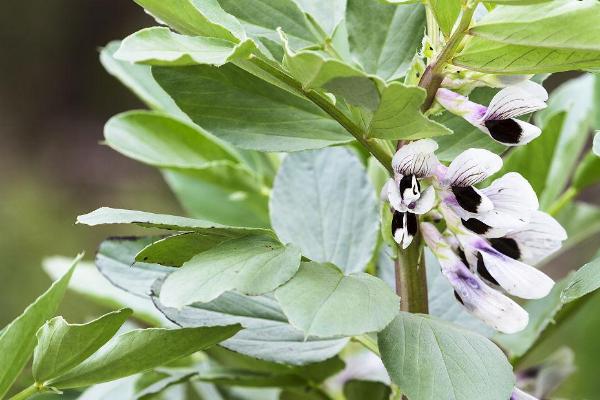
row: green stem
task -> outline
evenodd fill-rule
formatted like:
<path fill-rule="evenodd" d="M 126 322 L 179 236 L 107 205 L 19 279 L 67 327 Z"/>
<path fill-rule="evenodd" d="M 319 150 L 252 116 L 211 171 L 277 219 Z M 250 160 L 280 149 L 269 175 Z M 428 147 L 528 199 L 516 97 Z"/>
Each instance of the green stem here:
<path fill-rule="evenodd" d="M 250 60 L 258 67 L 285 83 L 305 96 L 340 124 L 370 153 L 391 173 L 393 172 L 391 166 L 392 158 L 384 145 L 375 139 L 367 138 L 361 127 L 353 122 L 350 118 L 334 105 L 327 97 L 320 93 L 310 89 L 305 89 L 301 83 L 289 74 L 266 61 L 260 58 L 252 56 Z"/>
<path fill-rule="evenodd" d="M 461 18 L 457 27 L 448 40 L 445 47 L 435 60 L 427 67 L 418 85 L 425 88 L 427 92 L 427 96 L 422 106 L 422 111 L 428 110 L 432 105 L 437 91 L 441 85 L 443 78 L 443 70 L 448 61 L 450 61 L 467 33 L 478 1 L 470 1 L 467 5 L 463 7 Z"/>
<path fill-rule="evenodd" d="M 20 392 L 11 397 L 9 400 L 25 400 L 34 395 L 35 394 L 44 392 L 48 391 L 42 386 L 38 386 L 37 384 L 33 384 Z"/>
<path fill-rule="evenodd" d="M 548 212 L 550 215 L 555 216 L 562 208 L 568 204 L 579 194 L 579 190 L 573 187 L 570 187 L 549 207 Z"/>
<path fill-rule="evenodd" d="M 380 357 L 380 354 L 377 343 L 372 337 L 366 334 L 364 335 L 356 336 L 352 337 L 352 341 L 359 343 L 372 352 L 376 355 Z"/>
<path fill-rule="evenodd" d="M 405 250 L 399 249 L 398 256 L 395 262 L 396 292 L 401 298 L 400 309 L 407 312 L 428 314 L 428 296 L 425 265 L 424 261 L 423 250 L 421 243 L 421 235 L 416 235 L 412 244 Z"/>

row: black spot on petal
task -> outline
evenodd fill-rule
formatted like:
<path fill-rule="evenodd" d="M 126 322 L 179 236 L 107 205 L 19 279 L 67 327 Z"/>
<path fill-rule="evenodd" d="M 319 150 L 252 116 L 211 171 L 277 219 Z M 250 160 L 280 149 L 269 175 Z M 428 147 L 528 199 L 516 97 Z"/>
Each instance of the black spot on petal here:
<path fill-rule="evenodd" d="M 456 291 L 455 289 L 454 294 L 455 298 L 462 304 L 464 305 L 464 302 L 460 296 Z"/>
<path fill-rule="evenodd" d="M 417 215 L 411 212 L 407 213 L 407 231 L 409 235 L 414 236 L 416 235 L 418 227 L 418 222 Z"/>
<path fill-rule="evenodd" d="M 405 190 L 410 190 L 412 187 L 412 175 L 405 175 L 401 178 L 400 182 L 399 187 L 401 198 L 405 198 L 404 197 Z"/>
<path fill-rule="evenodd" d="M 490 226 L 486 224 L 475 218 L 470 218 L 467 220 L 462 219 L 462 224 L 468 229 L 478 234 L 484 234 L 488 232 L 491 228 Z"/>
<path fill-rule="evenodd" d="M 481 202 L 482 198 L 475 190 L 472 186 L 461 187 L 455 186 L 450 187 L 459 205 L 464 209 L 469 212 L 476 213 Z"/>
<path fill-rule="evenodd" d="M 489 239 L 490 243 L 494 249 L 514 259 L 518 260 L 521 256 L 521 252 L 517 243 L 514 239 L 510 238 L 493 238 Z"/>
<path fill-rule="evenodd" d="M 391 227 L 392 233 L 392 235 L 395 235 L 395 233 L 398 229 L 402 230 L 404 226 L 403 217 L 404 217 L 404 213 L 396 211 L 394 211 L 393 216 Z"/>
<path fill-rule="evenodd" d="M 477 271 L 480 276 L 484 279 L 496 285 L 499 285 L 495 278 L 490 274 L 486 267 L 481 254 L 478 254 L 477 263 Z"/>
<path fill-rule="evenodd" d="M 510 144 L 514 144 L 519 143 L 520 139 L 522 135 L 522 129 L 520 125 L 513 119 L 506 119 L 502 120 L 488 120 L 484 123 L 486 127 L 489 131 L 491 136 L 496 140 L 502 143 Z"/>
<path fill-rule="evenodd" d="M 464 252 L 462 249 L 458 249 L 457 252 L 458 256 L 465 266 L 469 266 L 469 264 L 466 257 Z"/>

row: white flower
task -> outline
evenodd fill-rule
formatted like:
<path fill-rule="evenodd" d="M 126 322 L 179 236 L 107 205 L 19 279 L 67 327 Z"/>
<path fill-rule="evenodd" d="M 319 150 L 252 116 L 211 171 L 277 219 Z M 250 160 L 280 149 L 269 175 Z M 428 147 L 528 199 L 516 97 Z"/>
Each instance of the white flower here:
<path fill-rule="evenodd" d="M 517 388 L 514 388 L 514 389 L 509 400 L 538 400 L 538 399 L 527 393 Z"/>
<path fill-rule="evenodd" d="M 423 223 L 421 227 L 426 243 L 439 260 L 443 273 L 453 287 L 456 299 L 465 307 L 467 311 L 488 325 L 499 331 L 509 334 L 523 330 L 528 324 L 528 313 L 511 299 L 490 287 L 479 277 L 470 270 L 431 223 Z"/>
<path fill-rule="evenodd" d="M 555 282 L 541 271 L 528 264 L 506 255 L 496 249 L 485 239 L 465 229 L 460 222 L 458 217 L 447 206 L 442 206 L 441 210 L 449 229 L 457 238 L 469 264 L 482 278 L 491 284 L 501 286 L 508 294 L 527 299 L 535 299 L 544 297 L 550 292 Z"/>
<path fill-rule="evenodd" d="M 453 113 L 461 116 L 470 123 L 499 142 L 508 146 L 522 145 L 530 142 L 541 134 L 541 130 L 533 124 L 516 119 L 516 117 L 545 108 L 548 95 L 545 89 L 540 85 L 531 81 L 525 81 L 507 87 L 499 91 L 493 98 L 488 107 L 472 102 L 466 97 L 444 88 L 439 89 L 436 95 L 436 99 L 444 108 Z"/>

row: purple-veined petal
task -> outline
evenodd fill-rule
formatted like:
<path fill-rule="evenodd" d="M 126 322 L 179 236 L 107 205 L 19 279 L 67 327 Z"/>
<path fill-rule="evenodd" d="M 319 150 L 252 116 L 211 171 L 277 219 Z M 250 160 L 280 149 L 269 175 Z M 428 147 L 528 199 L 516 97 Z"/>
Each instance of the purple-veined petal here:
<path fill-rule="evenodd" d="M 425 240 L 438 259 L 442 268 L 442 272 L 454 289 L 456 298 L 465 308 L 471 314 L 496 330 L 509 334 L 518 332 L 524 329 L 528 323 L 528 313 L 515 302 L 506 296 L 490 287 L 480 278 L 473 273 L 453 251 L 451 247 L 442 237 L 435 227 L 427 222 L 421 225 Z"/>
<path fill-rule="evenodd" d="M 493 204 L 493 208 L 487 212 L 477 216 L 477 220 L 489 227 L 485 232 L 479 231 L 474 232 L 490 237 L 500 237 L 511 231 L 525 227 L 531 219 L 531 215 L 539 206 L 537 195 L 527 180 L 521 175 L 512 171 L 493 181 L 491 185 L 480 190 Z"/>
<path fill-rule="evenodd" d="M 525 81 L 514 85 L 509 86 L 501 90 L 493 97 L 483 118 L 485 120 L 505 120 L 536 111 L 545 108 L 548 97 L 547 91 L 540 85 L 531 81 Z"/>
<path fill-rule="evenodd" d="M 453 114 L 461 116 L 474 125 L 480 125 L 484 115 L 487 113 L 487 107 L 484 106 L 471 101 L 466 97 L 447 89 L 441 88 L 436 92 L 436 101 L 440 104 L 447 110 Z"/>
<path fill-rule="evenodd" d="M 529 223 L 521 229 L 508 233 L 505 237 L 491 240 L 492 246 L 503 253 L 508 253 L 516 248 L 518 253 L 518 259 L 526 263 L 535 264 L 560 249 L 563 241 L 567 239 L 567 234 L 563 227 L 552 217 L 546 213 L 537 210 L 532 213 Z"/>
<path fill-rule="evenodd" d="M 392 167 L 397 174 L 404 175 L 413 175 L 418 178 L 422 178 L 430 176 L 433 170 L 439 162 L 434 153 L 438 146 L 436 142 L 430 139 L 423 139 L 411 142 L 401 147 L 394 156 L 392 162 Z"/>
<path fill-rule="evenodd" d="M 510 400 L 538 400 L 538 399 L 531 395 L 515 387 L 511 395 Z"/>
<path fill-rule="evenodd" d="M 499 171 L 502 166 L 502 159 L 497 155 L 485 149 L 475 149 L 471 148 L 458 155 L 451 163 L 444 178 L 444 183 L 448 186 L 457 186 L 462 187 L 471 186 L 483 181 L 488 177 Z"/>

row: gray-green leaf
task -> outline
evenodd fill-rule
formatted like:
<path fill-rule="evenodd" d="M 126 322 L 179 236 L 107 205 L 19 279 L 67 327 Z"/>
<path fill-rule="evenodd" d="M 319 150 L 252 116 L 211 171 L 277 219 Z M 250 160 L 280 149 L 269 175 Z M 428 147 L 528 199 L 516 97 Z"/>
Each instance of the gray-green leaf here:
<path fill-rule="evenodd" d="M 35 334 L 44 323 L 54 315 L 63 297 L 75 267 L 83 255 L 79 255 L 73 262 L 65 274 L 51 285 L 49 289 L 26 308 L 24 312 L 3 329 L 0 335 L 0 372 L 0 397 L 4 396 L 27 363 L 33 352 L 36 345 L 36 338 Z"/>
<path fill-rule="evenodd" d="M 226 291 L 233 290 L 250 295 L 258 295 L 270 292 L 289 280 L 296 272 L 300 264 L 301 255 L 299 249 L 292 245 L 283 245 L 269 236 L 250 236 L 228 241 L 197 255 L 187 262 L 179 269 L 169 275 L 163 284 L 161 291 L 160 300 L 165 306 L 178 308 L 197 302 L 205 303 L 214 300 Z"/>
<path fill-rule="evenodd" d="M 377 0 L 348 0 L 346 15 L 350 46 L 352 54 L 366 72 L 380 76 L 383 80 L 393 80 L 404 76 L 421 44 L 424 32 L 425 15 L 424 8 L 421 4 L 402 6 L 389 5 Z"/>
<path fill-rule="evenodd" d="M 131 331 L 116 337 L 105 345 L 93 355 L 82 363 L 65 374 L 49 381 L 47 384 L 61 389 L 80 387 L 121 378 L 151 369 L 189 355 L 219 343 L 233 336 L 241 329 L 241 325 L 229 325 L 220 327 L 211 327 L 172 329 L 150 328 Z"/>
<path fill-rule="evenodd" d="M 235 60 L 248 57 L 256 48 L 252 40 L 246 40 L 238 44 L 227 40 L 212 37 L 180 35 L 171 31 L 165 27 L 152 27 L 140 30 L 124 39 L 114 57 L 119 60 L 135 63 L 139 63 L 152 65 L 177 66 L 204 64 L 219 66 Z"/>
<path fill-rule="evenodd" d="M 153 75 L 159 83 L 174 99 L 177 104 L 196 123 L 218 137 L 242 148 L 266 151 L 293 151 L 324 147 L 329 145 L 349 142 L 353 139 L 336 121 L 330 118 L 314 104 L 289 92 L 271 84 L 231 64 L 227 64 L 219 68 L 208 66 L 198 66 L 174 68 L 153 67 Z"/>
<path fill-rule="evenodd" d="M 271 223 L 279 238 L 285 243 L 292 243 L 300 247 L 303 255 L 315 261 L 334 263 L 348 273 L 361 271 L 371 258 L 376 245 L 379 227 L 378 218 L 378 200 L 364 168 L 354 154 L 344 148 L 329 148 L 324 150 L 300 152 L 288 155 L 282 164 L 275 181 L 270 201 L 270 209 Z"/>
<path fill-rule="evenodd" d="M 59 376 L 79 364 L 90 356 L 115 335 L 122 325 L 133 312 L 129 309 L 121 309 L 121 310 L 109 313 L 95 320 L 85 324 L 70 324 L 61 317 L 57 317 L 50 320 L 37 332 L 38 343 L 34 353 L 34 358 L 32 370 L 33 376 L 37 383 L 42 384 L 48 380 Z"/>
<path fill-rule="evenodd" d="M 295 277 L 275 291 L 275 295 L 287 317 L 293 325 L 301 329 L 308 336 L 328 337 L 343 336 L 351 336 L 380 331 L 393 319 L 399 308 L 399 299 L 395 294 L 382 280 L 365 273 L 345 275 L 333 264 L 321 264 L 312 262 L 302 264 Z"/>
<path fill-rule="evenodd" d="M 402 392 L 412 400 L 430 400 L 437 399 L 460 400 L 480 400 L 484 394 L 486 400 L 505 400 L 509 398 L 514 386 L 515 379 L 510 365 L 501 350 L 486 338 L 475 333 L 460 329 L 453 325 L 428 316 L 401 312 L 378 336 L 378 342 L 384 364 L 392 381 L 402 388 Z"/>

